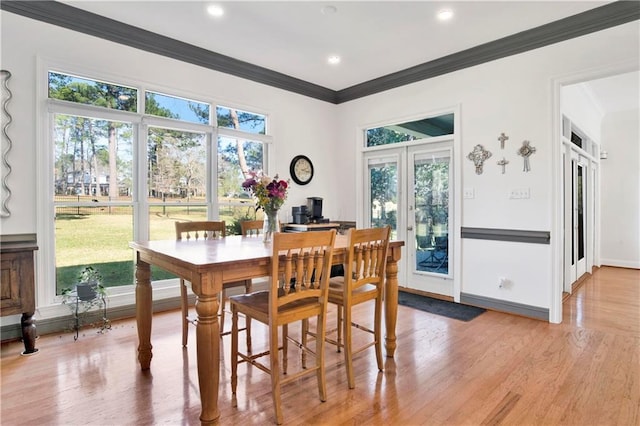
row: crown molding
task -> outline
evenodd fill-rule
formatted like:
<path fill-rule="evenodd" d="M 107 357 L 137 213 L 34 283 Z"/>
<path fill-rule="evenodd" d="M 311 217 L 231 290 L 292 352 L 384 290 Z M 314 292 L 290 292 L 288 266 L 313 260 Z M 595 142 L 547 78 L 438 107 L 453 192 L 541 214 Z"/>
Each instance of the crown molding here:
<path fill-rule="evenodd" d="M 339 104 L 476 65 L 524 52 L 640 19 L 640 2 L 632 0 L 621 0 L 575 15 L 437 59 L 340 90 L 336 91 L 262 67 L 198 47 L 64 4 L 54 1 L 0 1 L 0 6 L 2 10 L 139 49 L 235 76 L 334 104 Z"/>
<path fill-rule="evenodd" d="M 0 1 L 0 8 L 5 11 L 121 44 L 181 61 L 289 91 L 335 104 L 336 92 L 333 90 L 262 67 L 211 51 L 133 26 L 55 1 Z"/>
<path fill-rule="evenodd" d="M 468 49 L 394 73 L 355 85 L 337 92 L 337 103 L 341 103 L 459 70 L 563 41 L 623 24 L 640 19 L 640 1 L 617 1 L 612 3 L 575 15 Z"/>

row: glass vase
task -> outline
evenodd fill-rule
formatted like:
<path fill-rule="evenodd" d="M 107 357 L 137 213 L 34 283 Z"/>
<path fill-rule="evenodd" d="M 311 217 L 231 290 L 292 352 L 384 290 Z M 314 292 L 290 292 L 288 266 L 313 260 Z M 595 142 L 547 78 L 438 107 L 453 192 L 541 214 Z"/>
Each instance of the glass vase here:
<path fill-rule="evenodd" d="M 263 231 L 263 242 L 267 243 L 271 242 L 273 238 L 273 234 L 276 232 L 280 232 L 280 226 L 278 216 L 278 210 L 266 209 L 264 210 Z"/>

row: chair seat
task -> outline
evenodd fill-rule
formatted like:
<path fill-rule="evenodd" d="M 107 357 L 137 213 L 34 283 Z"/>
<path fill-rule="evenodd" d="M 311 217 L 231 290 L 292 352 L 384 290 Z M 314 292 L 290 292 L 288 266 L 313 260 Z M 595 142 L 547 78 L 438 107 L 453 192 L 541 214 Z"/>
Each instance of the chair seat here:
<path fill-rule="evenodd" d="M 344 297 L 344 277 L 336 277 L 330 279 L 329 286 L 329 302 L 332 303 L 342 305 Z M 358 304 L 364 301 L 375 299 L 377 295 L 377 289 L 375 285 L 370 284 L 366 284 L 353 290 L 352 295 L 352 300 L 354 304 Z"/>
<path fill-rule="evenodd" d="M 231 304 L 236 306 L 239 312 L 248 315 L 252 318 L 267 324 L 269 320 L 269 291 L 257 291 L 257 292 L 232 296 L 229 299 Z M 312 298 L 302 298 L 280 307 L 278 311 L 278 318 L 283 320 L 278 322 L 278 325 L 288 323 L 288 317 L 293 314 L 297 315 L 305 311 L 310 316 L 320 314 L 322 307 L 320 302 L 313 303 Z M 283 289 L 278 290 L 279 297 L 284 294 Z"/>

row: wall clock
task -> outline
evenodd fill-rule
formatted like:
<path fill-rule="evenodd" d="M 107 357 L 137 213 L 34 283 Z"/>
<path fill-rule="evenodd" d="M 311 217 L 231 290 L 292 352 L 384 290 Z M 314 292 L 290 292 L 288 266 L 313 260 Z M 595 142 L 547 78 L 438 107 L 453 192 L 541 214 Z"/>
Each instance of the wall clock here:
<path fill-rule="evenodd" d="M 301 185 L 305 185 L 309 183 L 313 177 L 314 173 L 314 169 L 311 160 L 307 157 L 303 155 L 296 155 L 292 160 L 290 164 L 290 173 L 292 178 L 297 184 Z"/>

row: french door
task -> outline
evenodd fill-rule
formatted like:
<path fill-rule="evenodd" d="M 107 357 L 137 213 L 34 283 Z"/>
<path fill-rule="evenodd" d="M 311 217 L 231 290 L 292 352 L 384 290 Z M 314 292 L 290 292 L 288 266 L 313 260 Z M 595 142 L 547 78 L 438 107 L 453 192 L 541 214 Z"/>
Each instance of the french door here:
<path fill-rule="evenodd" d="M 452 209 L 453 176 L 452 141 L 421 143 L 412 140 L 411 145 L 367 152 L 364 157 L 366 172 L 365 206 L 367 206 L 365 221 L 367 226 L 381 226 L 390 225 L 392 229 L 392 238 L 404 240 L 406 244 L 403 250 L 403 256 L 406 273 L 405 285 L 410 288 L 442 295 L 453 296 L 452 245 L 453 214 Z"/>
<path fill-rule="evenodd" d="M 593 200 L 594 193 L 593 182 L 595 178 L 591 168 L 590 160 L 579 152 L 568 147 L 569 154 L 565 153 L 564 168 L 565 194 L 565 270 L 564 291 L 570 293 L 573 284 L 584 275 L 593 263 L 592 255 L 594 255 L 593 244 L 594 221 Z"/>

